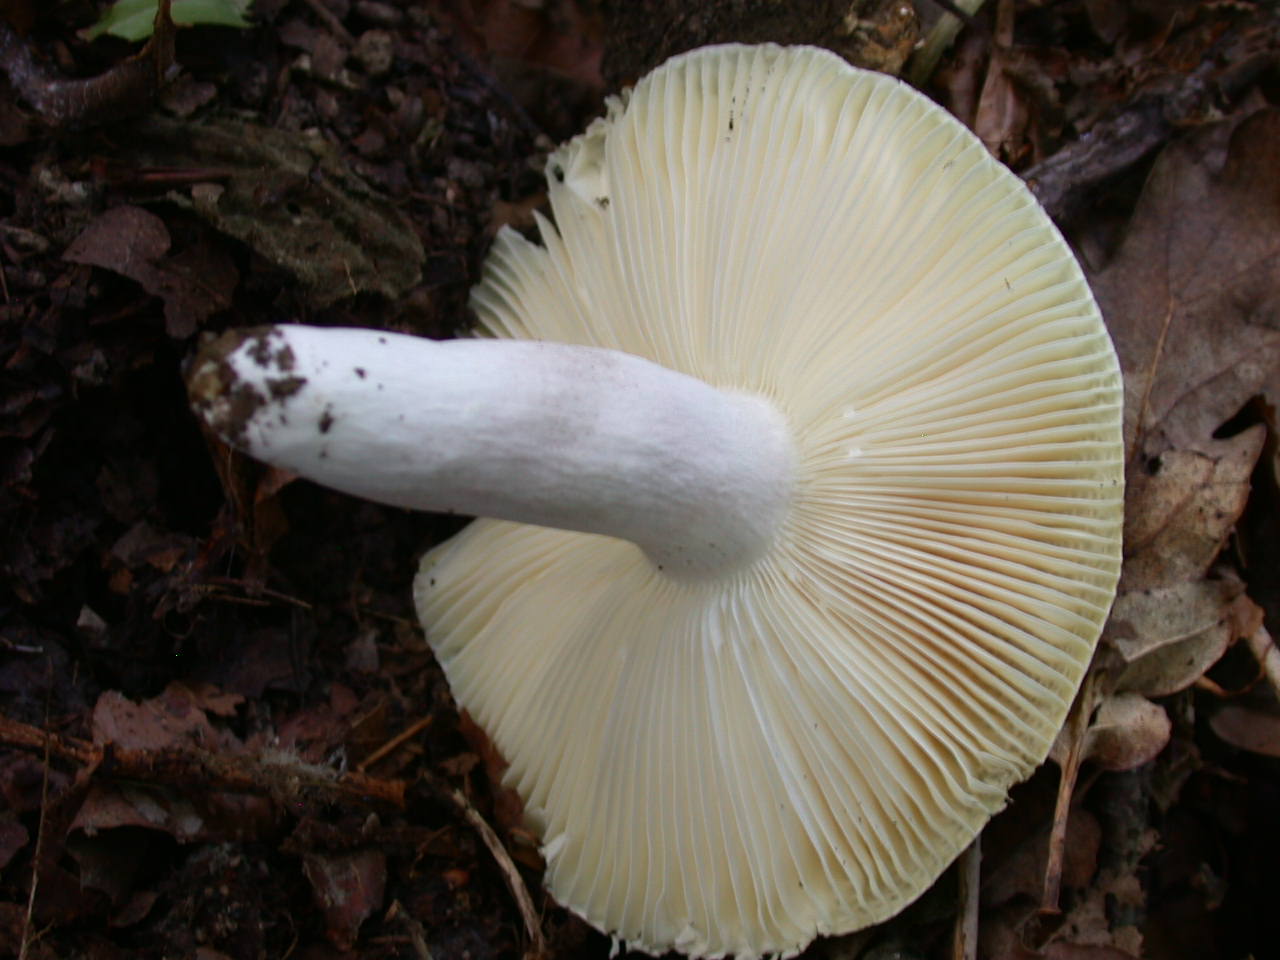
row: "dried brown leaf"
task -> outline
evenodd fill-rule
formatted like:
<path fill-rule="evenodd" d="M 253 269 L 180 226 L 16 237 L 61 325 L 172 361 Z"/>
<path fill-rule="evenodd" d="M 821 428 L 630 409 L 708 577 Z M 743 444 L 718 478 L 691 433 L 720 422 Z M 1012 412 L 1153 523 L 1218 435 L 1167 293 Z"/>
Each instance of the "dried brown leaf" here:
<path fill-rule="evenodd" d="M 171 240 L 169 232 L 162 219 L 137 206 L 121 205 L 109 209 L 86 227 L 72 242 L 63 255 L 64 260 L 108 269 L 134 280 L 147 292 L 162 299 L 164 303 L 167 333 L 176 338 L 189 337 L 207 317 L 230 306 L 232 293 L 238 282 L 238 272 L 224 253 L 212 247 L 196 247 L 175 256 L 168 256 Z"/>
<path fill-rule="evenodd" d="M 1266 437 L 1263 425 L 1220 436 L 1221 429 L 1256 397 L 1275 393 L 1280 382 L 1280 182 L 1280 109 L 1263 109 L 1241 120 L 1208 126 L 1165 149 L 1155 163 L 1118 253 L 1091 280 L 1115 340 L 1125 378 L 1125 438 L 1128 457 L 1124 565 L 1114 619 L 1107 635 L 1129 664 L 1120 686 L 1160 695 L 1186 686 L 1213 663 L 1233 637 L 1237 591 L 1227 585 L 1201 582 L 1241 516 L 1250 493 L 1250 478 Z"/>
<path fill-rule="evenodd" d="M 93 740 L 98 744 L 110 743 L 120 748 L 155 750 L 177 745 L 195 743 L 208 747 L 233 739 L 230 735 L 215 730 L 206 718 L 205 709 L 227 716 L 242 699 L 232 694 L 222 694 L 211 686 L 203 685 L 193 688 L 174 681 L 159 696 L 141 703 L 134 703 L 116 691 L 108 691 L 101 695 L 94 709 L 92 720 Z"/>
<path fill-rule="evenodd" d="M 364 920 L 382 904 L 386 880 L 386 857 L 381 851 L 365 850 L 349 854 L 333 855 L 309 855 L 304 858 L 304 871 L 311 884 L 316 901 L 325 914 L 330 940 L 341 949 L 350 949 Z"/>
<path fill-rule="evenodd" d="M 974 113 L 973 129 L 993 156 L 1009 161 L 1023 140 L 1028 122 L 1028 111 L 1008 71 L 1009 49 L 1014 37 L 1014 6 L 1011 0 L 1001 0 L 997 7 L 995 33 L 993 37 L 987 71 Z"/>
<path fill-rule="evenodd" d="M 1232 581 L 1200 581 L 1141 591 L 1132 591 L 1117 600 L 1112 612 L 1107 633 L 1108 640 L 1117 648 L 1127 663 L 1131 664 L 1169 644 L 1193 637 L 1216 626 L 1221 620 L 1221 611 L 1242 589 L 1242 585 Z"/>
<path fill-rule="evenodd" d="M 1168 716 L 1162 707 L 1135 693 L 1123 693 L 1103 700 L 1086 737 L 1085 756 L 1104 769 L 1118 771 L 1134 769 L 1152 760 L 1168 743 L 1172 727 Z"/>
<path fill-rule="evenodd" d="M 93 786 L 71 824 L 72 829 L 91 836 L 120 827 L 137 827 L 169 833 L 182 843 L 208 837 L 204 817 L 191 800 L 171 791 L 157 790 L 130 784 Z"/>
<path fill-rule="evenodd" d="M 201 712 L 190 712 L 182 716 L 176 716 L 169 711 L 152 703 L 136 704 L 116 691 L 107 691 L 100 696 L 94 708 L 92 719 L 93 741 L 98 744 L 110 744 L 129 749 L 159 749 L 213 733 L 206 717 Z"/>
<path fill-rule="evenodd" d="M 1202 580 L 1164 588 L 1124 593 L 1117 600 L 1104 636 L 1119 651 L 1126 664 L 1116 681 L 1116 689 L 1134 691 L 1150 696 L 1163 696 L 1187 688 L 1220 658 L 1232 641 L 1255 632 L 1262 610 L 1243 594 L 1243 584 L 1229 580 Z"/>
<path fill-rule="evenodd" d="M 1264 108 L 1237 124 L 1216 125 L 1167 148 L 1156 162 L 1117 256 L 1093 279 L 1094 288 L 1110 322 L 1126 381 L 1126 442 L 1131 455 L 1148 461 L 1172 450 L 1195 450 L 1213 457 L 1221 453 L 1223 441 L 1213 439 L 1214 432 L 1254 396 L 1276 388 L 1275 374 L 1280 370 L 1280 291 L 1280 110 Z"/>
<path fill-rule="evenodd" d="M 1280 110 L 1264 109 L 1237 123 L 1215 125 L 1168 147 L 1156 161 L 1118 254 L 1091 280 L 1114 336 L 1126 382 L 1125 435 L 1130 464 L 1124 589 L 1148 589 L 1199 578 L 1243 509 L 1251 471 L 1263 443 L 1262 427 L 1221 439 L 1214 434 L 1253 397 L 1276 389 L 1280 376 L 1280 187 Z"/>
<path fill-rule="evenodd" d="M 1125 563 L 1120 586 L 1121 593 L 1154 589 L 1200 578 L 1216 556 L 1238 520 L 1248 498 L 1250 476 L 1265 439 L 1264 427 L 1256 426 L 1229 440 L 1207 442 L 1214 449 L 1210 454 L 1197 450 L 1170 450 L 1136 464 L 1131 462 L 1127 471 L 1125 532 Z"/>

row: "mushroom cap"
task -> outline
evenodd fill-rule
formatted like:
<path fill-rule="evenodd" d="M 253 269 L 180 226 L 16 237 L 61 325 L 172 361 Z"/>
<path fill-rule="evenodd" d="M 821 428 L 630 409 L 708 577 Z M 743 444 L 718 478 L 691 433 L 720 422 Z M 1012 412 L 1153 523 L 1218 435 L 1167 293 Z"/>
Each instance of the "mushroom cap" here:
<path fill-rule="evenodd" d="M 706 956 L 796 953 L 817 935 L 854 930 L 892 916 L 926 889 L 1045 757 L 1088 665 L 1119 577 L 1123 482 L 1120 371 L 1099 311 L 1070 249 L 1026 188 L 954 118 L 897 80 L 856 69 L 820 49 L 730 45 L 693 51 L 659 67 L 547 162 L 553 224 L 539 221 L 544 248 L 504 229 L 471 301 L 487 334 L 613 347 L 774 403 L 791 425 L 798 461 L 794 500 L 776 544 L 762 560 L 719 581 L 672 579 L 627 541 L 481 519 L 425 557 L 415 591 L 420 614 L 456 697 L 510 763 L 504 782 L 520 794 L 547 861 L 545 882 L 553 898 L 633 948 Z"/>

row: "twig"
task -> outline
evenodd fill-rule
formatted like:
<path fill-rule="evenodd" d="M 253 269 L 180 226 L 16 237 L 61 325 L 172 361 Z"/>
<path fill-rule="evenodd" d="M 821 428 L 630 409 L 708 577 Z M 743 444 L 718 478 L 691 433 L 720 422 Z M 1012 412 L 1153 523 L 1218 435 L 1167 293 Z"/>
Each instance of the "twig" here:
<path fill-rule="evenodd" d="M 405 928 L 409 939 L 418 960 L 434 960 L 433 956 L 427 945 L 425 931 L 420 921 L 410 914 L 399 900 L 394 900 L 385 917 L 388 922 L 398 918 Z"/>
<path fill-rule="evenodd" d="M 50 758 L 51 744 L 46 740 L 43 760 L 40 810 L 37 827 L 36 841 L 33 855 L 31 880 L 22 931 L 21 944 L 18 955 L 18 960 L 26 960 L 33 940 L 31 933 L 34 909 L 46 836 L 49 784 Z M 49 676 L 47 680 L 44 713 L 44 724 L 48 727 L 50 710 L 49 703 L 53 688 L 52 677 L 52 660 L 48 659 L 46 663 Z"/>
<path fill-rule="evenodd" d="M 375 778 L 359 772 L 340 773 L 327 767 L 306 763 L 291 754 L 240 755 L 210 752 L 193 746 L 172 746 L 154 750 L 118 748 L 112 744 L 99 745 L 45 731 L 0 716 L 0 745 L 43 749 L 49 754 L 87 766 L 99 766 L 98 774 L 116 778 L 186 787 L 197 785 L 216 791 L 265 795 L 289 805 L 305 802 L 356 805 L 386 804 L 401 809 L 405 804 L 405 782 Z"/>
<path fill-rule="evenodd" d="M 981 864 L 981 834 L 979 834 L 958 860 L 958 907 L 953 934 L 952 960 L 978 960 L 979 911 Z"/>
<path fill-rule="evenodd" d="M 44 647 L 15 643 L 6 637 L 0 636 L 0 649 L 4 649 L 15 653 L 28 654 L 40 654 L 44 653 Z M 3 276 L 2 271 L 0 271 L 0 276 Z"/>
<path fill-rule="evenodd" d="M 363 772 L 380 761 L 408 740 L 415 736 L 433 722 L 430 714 L 415 722 L 385 743 L 366 757 L 356 766 L 357 770 Z"/>
<path fill-rule="evenodd" d="M 425 778 L 435 791 L 447 798 L 469 824 L 477 832 L 496 862 L 519 909 L 530 941 L 524 960 L 540 960 L 548 956 L 548 948 L 542 931 L 538 913 L 522 877 L 496 833 L 461 792 L 437 779 L 434 775 L 426 774 Z"/>
<path fill-rule="evenodd" d="M 1202 63 L 1188 74 L 1165 78 L 1142 91 L 1122 107 L 1094 125 L 1077 140 L 1025 171 L 1024 178 L 1038 199 L 1055 220 L 1068 220 L 1085 207 L 1094 190 L 1101 184 L 1121 174 L 1168 140 L 1180 128 L 1218 113 L 1221 101 L 1243 92 L 1277 60 L 1280 13 L 1273 12 L 1228 30 L 1202 55 Z"/>
<path fill-rule="evenodd" d="M 1084 755 L 1084 749 L 1091 718 L 1101 696 L 1101 671 L 1095 668 L 1088 672 L 1061 735 L 1066 737 L 1066 754 L 1059 758 L 1061 775 L 1048 847 L 1040 912 L 1047 914 L 1059 913 L 1059 898 L 1068 820 L 1076 783 Z"/>

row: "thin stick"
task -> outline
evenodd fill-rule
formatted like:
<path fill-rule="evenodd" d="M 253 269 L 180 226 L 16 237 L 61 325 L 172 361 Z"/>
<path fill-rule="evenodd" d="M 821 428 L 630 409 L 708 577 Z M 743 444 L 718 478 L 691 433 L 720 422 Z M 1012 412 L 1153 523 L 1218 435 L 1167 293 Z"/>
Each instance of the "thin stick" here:
<path fill-rule="evenodd" d="M 46 759 L 50 754 L 88 766 L 99 766 L 116 778 L 186 787 L 197 785 L 218 791 L 266 795 L 291 806 L 300 802 L 340 803 L 365 807 L 380 802 L 402 809 L 405 804 L 405 781 L 380 779 L 358 772 L 340 773 L 328 767 L 307 763 L 288 753 L 245 755 L 216 753 L 191 746 L 172 746 L 154 750 L 118 748 L 111 744 L 97 745 L 71 737 L 64 737 L 0 716 L 0 744 L 46 750 Z"/>
<path fill-rule="evenodd" d="M 363 772 L 380 761 L 408 740 L 415 736 L 432 723 L 432 717 L 428 715 L 415 722 L 385 743 L 362 760 L 356 767 L 357 771 Z"/>
<path fill-rule="evenodd" d="M 39 874 L 45 840 L 48 803 L 49 779 L 51 744 L 46 739 L 44 753 L 40 811 L 38 820 L 36 842 L 33 855 L 32 873 L 22 932 L 22 938 L 17 960 L 27 960 L 30 947 L 34 941 L 32 935 L 32 924 L 34 908 L 39 880 Z M 45 727 L 49 722 L 49 700 L 52 689 L 52 662 L 48 659 L 47 664 L 50 676 L 46 688 L 44 717 Z"/>
<path fill-rule="evenodd" d="M 952 953 L 953 960 L 978 960 L 979 904 L 981 869 L 981 834 L 979 834 L 958 860 L 958 907 L 954 929 Z"/>
<path fill-rule="evenodd" d="M 1049 841 L 1040 910 L 1044 914 L 1057 914 L 1065 849 L 1066 833 L 1071 804 L 1080 768 L 1083 761 L 1085 741 L 1094 709 L 1100 698 L 1100 671 L 1094 669 L 1088 673 L 1070 713 L 1064 733 L 1068 737 L 1066 754 L 1060 760 L 1061 776 Z"/>
<path fill-rule="evenodd" d="M 524 960 L 540 960 L 548 956 L 548 948 L 542 930 L 538 913 L 521 875 L 496 833 L 462 793 L 438 780 L 433 776 L 427 775 L 428 780 L 437 792 L 447 797 L 464 818 L 477 832 L 495 860 L 520 911 L 530 942 Z"/>

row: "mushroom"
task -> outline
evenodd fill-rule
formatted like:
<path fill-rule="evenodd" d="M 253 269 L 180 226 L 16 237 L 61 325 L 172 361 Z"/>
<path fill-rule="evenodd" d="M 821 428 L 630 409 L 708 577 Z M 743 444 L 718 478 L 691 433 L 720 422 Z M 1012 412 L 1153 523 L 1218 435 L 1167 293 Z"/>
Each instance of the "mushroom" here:
<path fill-rule="evenodd" d="M 1122 508 L 1121 379 L 1111 342 L 1076 260 L 1027 189 L 951 116 L 896 80 L 863 71 L 820 49 L 728 45 L 681 54 L 647 76 L 546 164 L 554 223 L 539 219 L 542 247 L 503 229 L 471 299 L 484 338 L 437 342 L 373 331 L 280 326 L 224 335 L 195 360 L 188 380 L 196 409 L 219 434 L 247 453 L 356 495 L 396 505 L 485 516 L 424 556 L 414 591 L 421 620 L 458 701 L 492 738 L 541 844 L 551 896 L 631 948 L 706 956 L 796 953 L 819 934 L 847 932 L 890 917 L 923 892 L 1046 755 L 1087 667 L 1117 585 Z"/>

